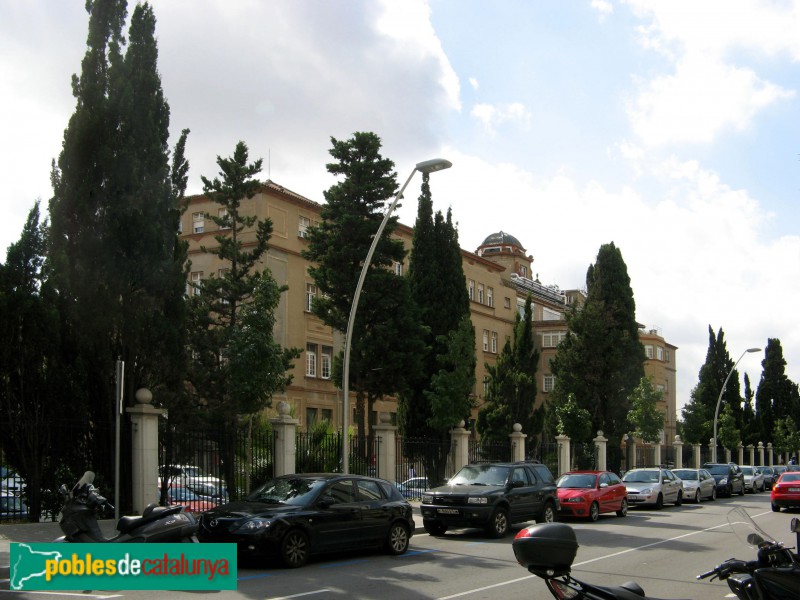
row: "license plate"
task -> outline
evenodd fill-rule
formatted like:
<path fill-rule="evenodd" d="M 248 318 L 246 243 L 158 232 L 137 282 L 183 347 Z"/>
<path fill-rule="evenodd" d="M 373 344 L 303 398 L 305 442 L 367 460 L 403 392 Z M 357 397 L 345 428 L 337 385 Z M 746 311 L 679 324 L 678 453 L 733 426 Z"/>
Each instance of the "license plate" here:
<path fill-rule="evenodd" d="M 437 511 L 440 514 L 446 514 L 455 515 L 459 514 L 459 510 L 457 509 L 445 508 L 438 508 Z"/>
<path fill-rule="evenodd" d="M 789 488 L 788 491 L 794 493 L 800 493 L 800 488 L 794 487 L 796 488 Z"/>

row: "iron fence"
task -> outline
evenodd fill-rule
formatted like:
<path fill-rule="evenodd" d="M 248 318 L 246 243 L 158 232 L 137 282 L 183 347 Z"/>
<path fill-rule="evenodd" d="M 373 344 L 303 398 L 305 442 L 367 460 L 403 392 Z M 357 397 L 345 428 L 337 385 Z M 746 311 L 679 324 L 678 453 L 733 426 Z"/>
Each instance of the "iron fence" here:
<path fill-rule="evenodd" d="M 470 440 L 468 446 L 468 459 L 469 463 L 503 462 L 511 460 L 511 444 L 510 440 L 506 441 L 492 442 L 481 440 Z"/>

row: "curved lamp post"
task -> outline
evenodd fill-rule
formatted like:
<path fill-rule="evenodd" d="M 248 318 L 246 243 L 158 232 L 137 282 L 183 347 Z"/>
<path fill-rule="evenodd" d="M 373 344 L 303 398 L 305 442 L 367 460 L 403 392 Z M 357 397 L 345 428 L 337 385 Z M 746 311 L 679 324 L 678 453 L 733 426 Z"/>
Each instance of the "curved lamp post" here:
<path fill-rule="evenodd" d="M 728 382 L 733 372 L 738 364 L 747 353 L 753 353 L 760 352 L 762 348 L 750 348 L 745 350 L 728 373 L 719 395 L 715 410 L 714 421 L 713 449 L 712 454 L 712 462 L 717 462 L 717 433 L 718 417 L 721 401 Z"/>
<path fill-rule="evenodd" d="M 398 203 L 404 191 L 417 171 L 424 173 L 429 173 L 450 168 L 453 163 L 444 159 L 432 159 L 418 163 L 396 195 L 392 203 L 387 210 L 381 223 L 373 239 L 361 271 L 352 302 L 346 333 L 343 363 L 343 413 L 342 470 L 345 474 L 349 473 L 349 419 L 350 414 L 349 397 L 349 368 L 352 333 L 357 309 L 363 285 L 373 254 L 391 215 Z"/>

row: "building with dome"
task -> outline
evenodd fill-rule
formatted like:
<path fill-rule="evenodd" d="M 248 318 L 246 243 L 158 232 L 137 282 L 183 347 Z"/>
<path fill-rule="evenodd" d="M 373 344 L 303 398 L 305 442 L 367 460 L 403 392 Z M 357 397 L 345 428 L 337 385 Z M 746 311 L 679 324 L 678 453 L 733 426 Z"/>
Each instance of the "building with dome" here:
<path fill-rule="evenodd" d="M 342 393 L 331 381 L 333 358 L 343 346 L 343 335 L 327 326 L 309 310 L 318 292 L 308 273 L 309 263 L 302 256 L 308 229 L 319 222 L 322 205 L 267 180 L 258 194 L 241 204 L 242 213 L 273 220 L 273 232 L 262 264 L 270 269 L 277 282 L 288 286 L 276 311 L 275 340 L 283 346 L 301 348 L 305 351 L 294 367 L 292 384 L 283 394 L 273 397 L 273 404 L 285 399 L 304 430 L 322 418 L 336 425 L 342 422 Z M 549 366 L 559 342 L 566 334 L 565 311 L 572 305 L 580 305 L 586 298 L 581 289 L 565 289 L 541 283 L 532 268 L 534 260 L 517 237 L 502 231 L 489 234 L 475 251 L 461 250 L 463 265 L 476 339 L 477 362 L 475 396 L 478 409 L 483 404 L 486 388 L 486 366 L 495 362 L 507 339 L 511 339 L 516 316 L 522 309 L 528 294 L 532 296 L 535 341 L 540 353 L 538 371 L 536 407 L 545 402 L 555 382 Z M 222 266 L 214 255 L 201 252 L 201 246 L 213 247 L 220 230 L 208 216 L 218 214 L 220 206 L 201 195 L 188 198 L 188 207 L 181 219 L 182 237 L 188 242 L 191 265 L 189 281 L 194 282 L 221 273 Z M 645 371 L 654 378 L 654 385 L 664 392 L 663 409 L 667 415 L 664 440 L 671 441 L 675 434 L 676 348 L 665 342 L 658 328 L 642 328 L 641 334 L 648 358 Z M 386 398 L 376 403 L 374 413 L 368 417 L 370 425 L 377 423 L 377 413 L 387 412 L 396 420 L 397 406 L 395 399 Z M 413 231 L 410 227 L 400 224 L 395 233 L 410 251 Z M 409 265 L 397 263 L 394 267 L 396 273 L 403 274 Z M 255 233 L 244 231 L 245 244 Z M 187 295 L 193 288 L 187 284 Z"/>

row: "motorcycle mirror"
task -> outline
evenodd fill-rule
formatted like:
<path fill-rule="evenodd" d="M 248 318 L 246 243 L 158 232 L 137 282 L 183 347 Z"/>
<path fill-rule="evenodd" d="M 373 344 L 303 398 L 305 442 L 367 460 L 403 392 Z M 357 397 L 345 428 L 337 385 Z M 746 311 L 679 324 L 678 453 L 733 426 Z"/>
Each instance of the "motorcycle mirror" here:
<path fill-rule="evenodd" d="M 749 545 L 757 546 L 763 543 L 764 539 L 759 535 L 755 533 L 751 533 L 747 535 L 747 541 Z"/>

